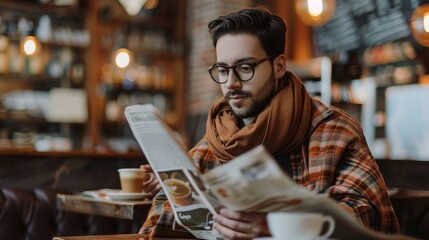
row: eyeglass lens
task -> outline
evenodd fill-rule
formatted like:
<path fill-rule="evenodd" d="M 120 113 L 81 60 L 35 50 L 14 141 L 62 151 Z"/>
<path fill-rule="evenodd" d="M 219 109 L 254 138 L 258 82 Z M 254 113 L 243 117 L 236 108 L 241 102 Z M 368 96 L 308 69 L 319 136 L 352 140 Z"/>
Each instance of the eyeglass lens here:
<path fill-rule="evenodd" d="M 215 65 L 208 69 L 210 75 L 214 81 L 220 84 L 226 83 L 228 81 L 228 77 L 230 69 L 232 69 L 235 76 L 237 78 L 241 81 L 245 82 L 250 80 L 254 77 L 255 67 L 263 62 L 268 60 L 274 57 L 276 55 L 273 55 L 266 58 L 264 58 L 256 62 L 252 63 L 241 63 L 231 66 L 229 66 Z"/>
<path fill-rule="evenodd" d="M 254 72 L 254 70 L 252 66 L 248 64 L 240 64 L 230 67 L 228 67 L 218 66 L 211 69 L 210 73 L 212 77 L 216 82 L 223 83 L 227 82 L 228 78 L 229 70 L 231 67 L 235 76 L 235 77 L 242 81 L 246 81 L 250 80 L 253 76 Z"/>

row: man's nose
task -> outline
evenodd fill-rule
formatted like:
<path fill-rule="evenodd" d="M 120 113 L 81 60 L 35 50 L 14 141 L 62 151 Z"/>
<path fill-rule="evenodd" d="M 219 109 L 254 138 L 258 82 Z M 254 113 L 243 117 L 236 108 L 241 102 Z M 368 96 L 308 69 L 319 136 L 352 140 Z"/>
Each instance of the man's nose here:
<path fill-rule="evenodd" d="M 235 74 L 233 70 L 234 69 L 229 69 L 226 83 L 225 84 L 227 88 L 236 88 L 240 86 L 241 86 L 241 82 Z"/>

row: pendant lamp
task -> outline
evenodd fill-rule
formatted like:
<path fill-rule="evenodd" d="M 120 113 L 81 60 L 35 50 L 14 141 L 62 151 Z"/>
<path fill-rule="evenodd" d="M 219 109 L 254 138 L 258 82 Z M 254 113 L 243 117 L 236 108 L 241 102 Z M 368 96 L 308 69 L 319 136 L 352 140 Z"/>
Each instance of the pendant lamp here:
<path fill-rule="evenodd" d="M 296 0 L 295 5 L 295 9 L 298 15 L 302 21 L 306 24 L 310 26 L 319 26 L 325 23 L 330 20 L 330 19 L 334 13 L 335 9 L 335 0 Z"/>
<path fill-rule="evenodd" d="M 412 32 L 413 36 L 419 44 L 423 45 L 424 46 L 429 47 L 429 4 L 425 4 L 420 6 L 415 9 L 410 20 L 410 25 Z"/>

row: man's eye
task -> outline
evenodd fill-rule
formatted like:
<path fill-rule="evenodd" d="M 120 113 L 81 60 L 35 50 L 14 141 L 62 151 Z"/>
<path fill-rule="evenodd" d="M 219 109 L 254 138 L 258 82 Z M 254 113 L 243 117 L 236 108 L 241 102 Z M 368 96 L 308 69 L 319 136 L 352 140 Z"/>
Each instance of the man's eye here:
<path fill-rule="evenodd" d="M 250 65 L 246 64 L 243 64 L 239 66 L 238 71 L 244 73 L 248 73 L 252 72 L 252 67 Z"/>
<path fill-rule="evenodd" d="M 228 69 L 227 68 L 219 67 L 218 66 L 218 71 L 219 75 L 227 75 L 228 73 Z"/>

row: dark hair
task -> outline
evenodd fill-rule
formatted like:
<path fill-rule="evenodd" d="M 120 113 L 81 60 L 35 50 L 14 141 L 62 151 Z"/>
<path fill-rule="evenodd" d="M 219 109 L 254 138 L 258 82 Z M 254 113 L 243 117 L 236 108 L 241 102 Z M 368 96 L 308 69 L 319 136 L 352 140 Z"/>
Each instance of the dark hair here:
<path fill-rule="evenodd" d="M 283 19 L 269 11 L 267 8 L 259 6 L 254 8 L 244 9 L 237 12 L 229 14 L 225 16 L 221 16 L 213 20 L 208 24 L 209 32 L 212 38 L 214 47 L 216 47 L 217 42 L 220 37 L 226 34 L 248 33 L 257 36 L 268 56 L 283 54 L 285 50 L 286 36 L 287 27 Z"/>

